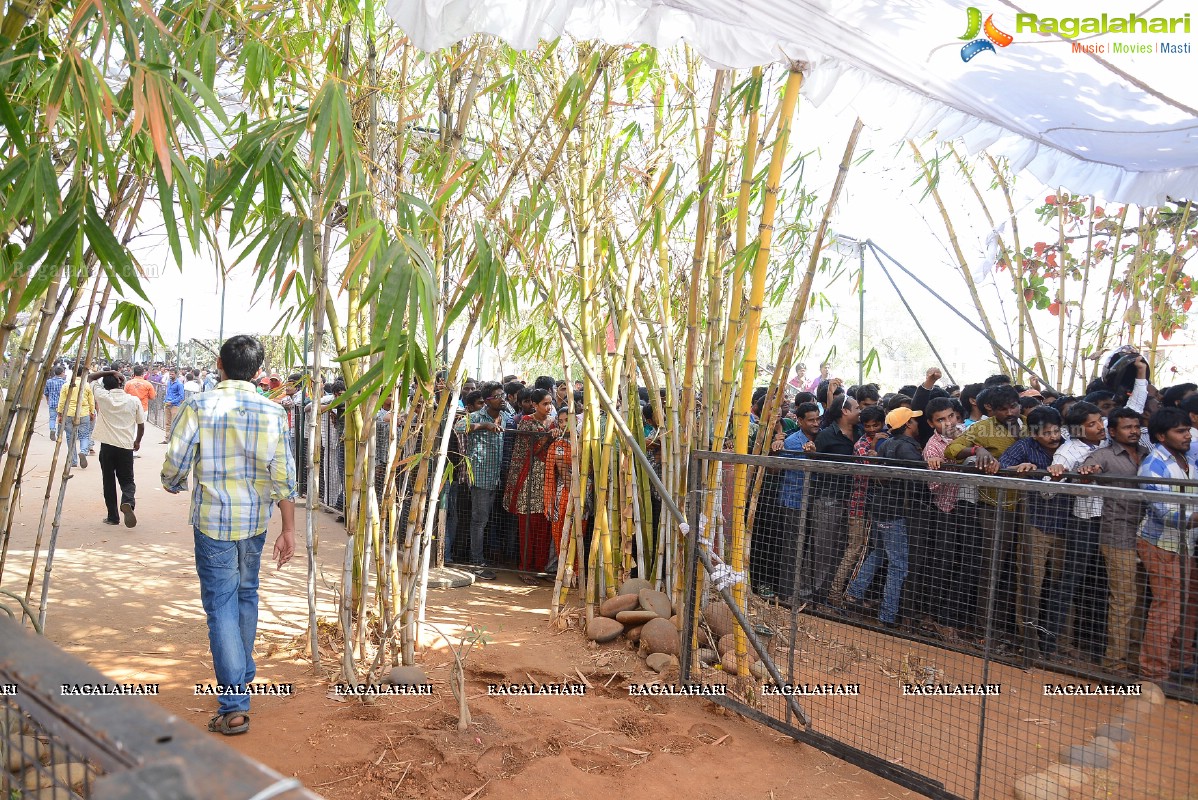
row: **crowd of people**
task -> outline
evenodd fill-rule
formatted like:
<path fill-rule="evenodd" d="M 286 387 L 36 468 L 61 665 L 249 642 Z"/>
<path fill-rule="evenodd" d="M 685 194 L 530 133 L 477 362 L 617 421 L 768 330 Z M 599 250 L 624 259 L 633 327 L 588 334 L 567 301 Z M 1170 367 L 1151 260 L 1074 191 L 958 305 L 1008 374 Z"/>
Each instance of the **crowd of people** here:
<path fill-rule="evenodd" d="M 922 383 L 883 394 L 877 385 L 848 386 L 824 372 L 813 386 L 800 374 L 791 387 L 769 449 L 776 456 L 848 462 L 848 469 L 769 469 L 756 507 L 750 556 L 750 578 L 759 594 L 820 606 L 833 613 L 875 618 L 883 627 L 916 629 L 961 644 L 980 644 L 987 633 L 996 648 L 1032 650 L 1031 657 L 1091 664 L 1116 674 L 1135 674 L 1158 682 L 1198 680 L 1195 634 L 1198 629 L 1198 505 L 1053 492 L 1055 482 L 1097 482 L 1161 492 L 1197 492 L 1198 386 L 1189 382 L 1160 390 L 1149 382 L 1149 365 L 1138 353 L 1126 348 L 1114 354 L 1084 396 L 1065 396 L 1032 382 L 1025 387 L 1000 374 L 966 386 L 939 386 L 941 370 L 929 368 Z M 977 485 L 953 477 L 953 472 L 996 474 L 1039 479 L 1042 485 L 1028 491 Z M 939 471 L 937 477 L 871 477 L 850 465 L 866 461 Z M 766 394 L 760 389 L 754 400 L 755 423 Z"/>

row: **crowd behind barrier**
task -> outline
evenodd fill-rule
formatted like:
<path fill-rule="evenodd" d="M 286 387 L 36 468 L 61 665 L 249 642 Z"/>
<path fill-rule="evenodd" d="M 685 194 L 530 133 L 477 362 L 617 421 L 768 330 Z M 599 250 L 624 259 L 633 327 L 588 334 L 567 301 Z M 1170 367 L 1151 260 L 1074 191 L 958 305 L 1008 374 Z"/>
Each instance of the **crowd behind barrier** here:
<path fill-rule="evenodd" d="M 969 467 L 929 470 L 924 462 L 779 451 L 774 458 L 697 452 L 689 510 L 694 545 L 703 542 L 726 563 L 733 563 L 730 532 L 736 514 L 753 514 L 744 581 L 750 589 L 746 638 L 755 637 L 789 686 L 797 688 L 809 725 L 798 722 L 784 695 L 765 691 L 724 701 L 744 714 L 934 797 L 1008 797 L 1016 780 L 1072 758 L 1100 734 L 1119 738 L 1123 759 L 1109 758 L 1109 797 L 1182 797 L 1198 783 L 1194 669 L 1198 592 L 1190 514 L 1198 511 L 1198 482 L 1063 473 L 1055 482 L 1047 471 L 983 473 Z M 1135 555 L 1141 525 L 1154 519 L 1163 523 L 1163 537 L 1175 535 L 1183 567 L 1175 582 L 1161 582 Z M 736 463 L 760 469 L 764 481 L 754 509 L 738 505 L 721 487 L 708 488 L 703 464 L 719 462 L 726 487 Z M 683 680 L 700 684 L 733 680 L 704 666 L 704 656 L 683 636 Z M 1182 705 L 1148 720 L 1147 707 L 1136 706 L 1150 681 Z M 696 578 L 704 573 L 692 547 L 690 598 L 699 600 Z M 698 645 L 722 656 L 726 643 L 699 636 Z M 830 492 L 846 500 L 831 510 L 821 502 Z M 1053 512 L 1063 524 L 1051 534 Z"/>

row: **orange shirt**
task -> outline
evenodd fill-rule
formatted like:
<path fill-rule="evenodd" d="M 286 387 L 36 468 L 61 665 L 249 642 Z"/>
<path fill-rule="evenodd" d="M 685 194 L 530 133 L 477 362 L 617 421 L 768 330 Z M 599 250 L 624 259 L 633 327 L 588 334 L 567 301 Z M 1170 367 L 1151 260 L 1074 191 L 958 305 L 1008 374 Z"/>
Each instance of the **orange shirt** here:
<path fill-rule="evenodd" d="M 153 384 L 143 378 L 135 377 L 127 381 L 123 387 L 126 394 L 140 398 L 143 410 L 148 411 L 149 401 L 155 397 L 156 393 Z"/>

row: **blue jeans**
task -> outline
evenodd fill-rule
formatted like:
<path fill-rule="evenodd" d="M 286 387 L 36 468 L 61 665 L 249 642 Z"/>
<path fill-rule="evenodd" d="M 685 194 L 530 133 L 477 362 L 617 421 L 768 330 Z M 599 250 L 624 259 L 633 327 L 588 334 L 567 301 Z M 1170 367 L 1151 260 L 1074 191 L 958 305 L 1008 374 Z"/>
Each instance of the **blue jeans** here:
<path fill-rule="evenodd" d="M 908 573 L 909 558 L 907 528 L 905 517 L 891 520 L 874 522 L 875 543 L 857 575 L 849 584 L 847 594 L 858 601 L 862 599 L 884 557 L 887 563 L 887 572 L 879 618 L 882 622 L 893 623 L 897 620 L 903 584 Z"/>
<path fill-rule="evenodd" d="M 1046 655 L 1055 655 L 1058 645 L 1058 640 L 1065 627 L 1084 574 L 1089 564 L 1098 556 L 1098 540 L 1097 525 L 1089 520 L 1082 520 L 1070 515 L 1063 536 L 1063 556 L 1055 572 L 1048 581 L 1044 614 L 1045 620 L 1045 631 L 1041 638 L 1041 650 Z"/>
<path fill-rule="evenodd" d="M 78 467 L 78 452 L 87 452 L 91 447 L 91 436 L 93 423 L 89 416 L 85 415 L 80 418 L 77 427 L 72 416 L 63 415 L 62 432 L 68 444 L 68 452 L 72 467 Z"/>
<path fill-rule="evenodd" d="M 258 611 L 259 566 L 266 537 L 265 533 L 238 541 L 217 541 L 195 529 L 194 534 L 196 568 L 200 583 L 201 601 L 207 616 L 210 646 L 217 685 L 223 687 L 219 696 L 219 713 L 248 712 L 250 704 L 248 692 L 236 688 L 251 684 L 256 674 L 253 651 Z"/>

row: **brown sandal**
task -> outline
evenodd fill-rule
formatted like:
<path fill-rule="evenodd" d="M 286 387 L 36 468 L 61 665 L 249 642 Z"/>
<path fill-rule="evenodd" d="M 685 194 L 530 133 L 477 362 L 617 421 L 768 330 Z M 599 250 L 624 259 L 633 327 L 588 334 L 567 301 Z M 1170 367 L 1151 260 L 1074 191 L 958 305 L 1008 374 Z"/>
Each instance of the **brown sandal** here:
<path fill-rule="evenodd" d="M 223 714 L 218 714 L 211 718 L 208 724 L 208 730 L 211 732 L 218 732 L 224 735 L 235 735 L 244 733 L 249 730 L 250 722 L 250 717 L 248 713 L 244 712 L 228 712 Z M 242 718 L 243 722 L 237 725 L 231 724 L 231 720 L 238 717 Z"/>

